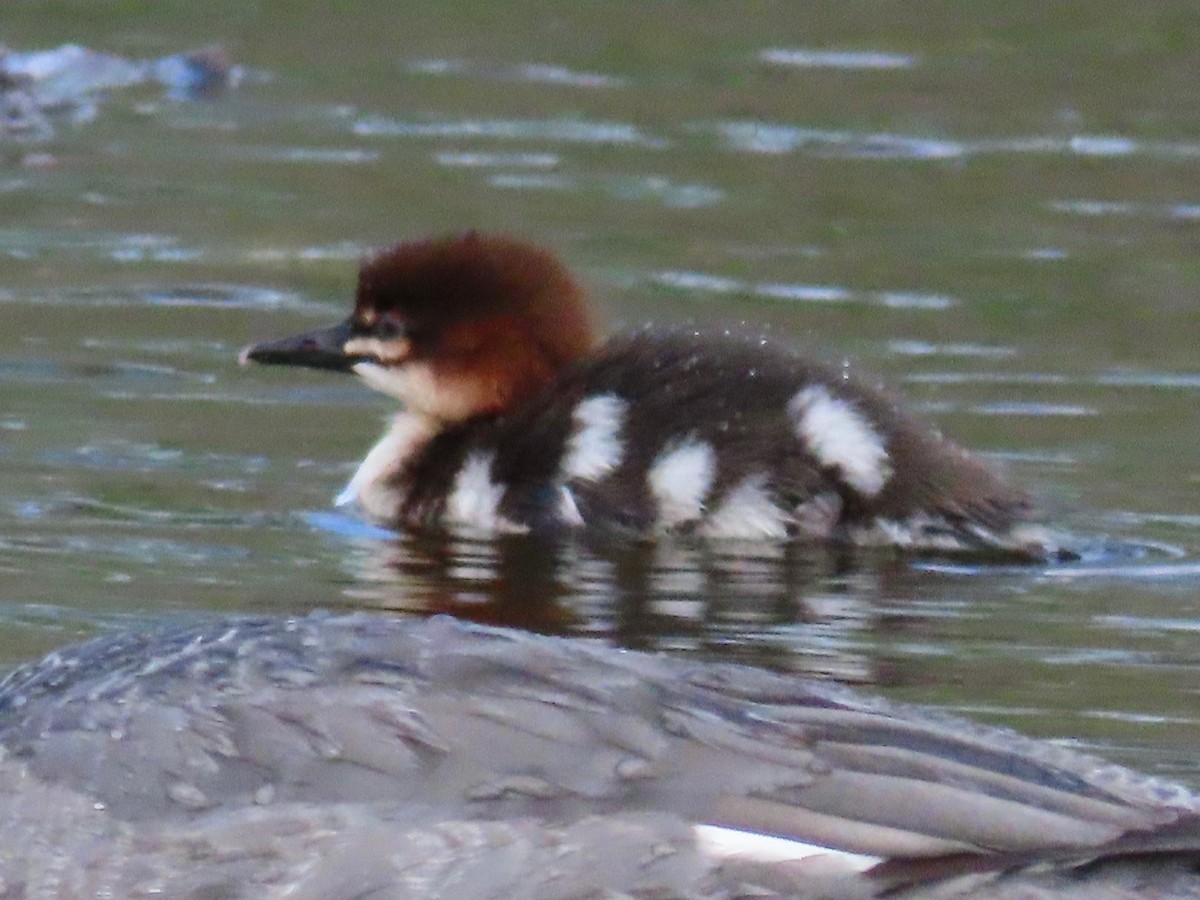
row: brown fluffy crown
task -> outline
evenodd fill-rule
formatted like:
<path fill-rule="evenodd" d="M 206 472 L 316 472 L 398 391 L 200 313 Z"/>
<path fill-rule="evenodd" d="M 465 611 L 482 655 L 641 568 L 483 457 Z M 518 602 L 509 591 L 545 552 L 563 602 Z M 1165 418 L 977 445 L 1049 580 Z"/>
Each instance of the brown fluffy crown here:
<path fill-rule="evenodd" d="M 367 259 L 360 268 L 354 318 L 367 323 L 384 316 L 395 316 L 404 327 L 418 335 L 437 331 L 460 321 L 519 317 L 549 357 L 564 363 L 590 350 L 594 339 L 585 309 L 583 292 L 558 260 L 550 252 L 512 238 L 469 231 L 461 235 L 399 242 Z"/>
<path fill-rule="evenodd" d="M 465 406 L 476 412 L 502 411 L 548 383 L 568 364 L 590 351 L 594 341 L 581 289 L 551 253 L 506 236 L 481 235 L 473 231 L 461 235 L 397 243 L 366 260 L 361 267 L 352 322 L 362 334 L 403 334 L 414 361 L 427 360 L 440 383 L 457 384 L 462 395 L 478 398 Z"/>

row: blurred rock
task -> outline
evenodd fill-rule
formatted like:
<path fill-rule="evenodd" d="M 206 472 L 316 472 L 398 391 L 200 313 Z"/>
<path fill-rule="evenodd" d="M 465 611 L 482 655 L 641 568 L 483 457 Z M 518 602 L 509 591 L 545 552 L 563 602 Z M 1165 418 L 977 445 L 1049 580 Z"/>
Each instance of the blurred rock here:
<path fill-rule="evenodd" d="M 207 97 L 239 85 L 245 69 L 233 64 L 223 49 L 215 45 L 152 60 L 134 60 L 68 43 L 54 49 L 20 52 L 0 46 L 0 142 L 35 143 L 53 139 L 56 122 L 85 122 L 95 117 L 100 106 L 114 91 L 147 84 L 161 85 L 171 99 L 186 100 Z"/>

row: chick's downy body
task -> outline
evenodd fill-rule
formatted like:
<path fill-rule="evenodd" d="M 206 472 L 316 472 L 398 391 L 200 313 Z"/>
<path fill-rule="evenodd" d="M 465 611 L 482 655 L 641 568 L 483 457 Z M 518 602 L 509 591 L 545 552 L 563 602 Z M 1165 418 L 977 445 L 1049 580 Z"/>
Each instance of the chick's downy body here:
<path fill-rule="evenodd" d="M 905 414 L 889 395 L 766 339 L 678 330 L 644 330 L 598 343 L 592 333 L 582 291 L 553 255 L 516 239 L 470 233 L 460 236 L 399 243 L 368 259 L 361 268 L 354 312 L 335 328 L 247 347 L 245 360 L 351 371 L 404 405 L 339 497 L 388 527 L 459 525 L 491 532 L 597 528 L 706 537 L 880 543 L 939 549 L 993 549 L 1045 555 L 1045 532 L 1033 523 L 1031 500 L 928 426 Z"/>

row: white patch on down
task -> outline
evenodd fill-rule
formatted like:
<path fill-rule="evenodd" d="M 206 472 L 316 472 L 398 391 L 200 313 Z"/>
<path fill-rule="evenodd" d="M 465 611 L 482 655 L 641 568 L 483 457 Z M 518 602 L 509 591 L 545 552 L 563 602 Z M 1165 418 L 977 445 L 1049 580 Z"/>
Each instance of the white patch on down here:
<path fill-rule="evenodd" d="M 725 495 L 713 511 L 706 517 L 700 531 L 706 537 L 741 539 L 783 539 L 788 537 L 784 513 L 773 501 L 766 489 L 766 475 L 760 474 L 744 479 Z"/>
<path fill-rule="evenodd" d="M 623 425 L 627 406 L 626 402 L 614 394 L 605 394 L 587 398 L 579 403 L 573 412 L 575 429 L 568 441 L 561 466 L 561 472 L 564 479 L 598 480 L 621 464 L 624 453 L 620 433 Z"/>
<path fill-rule="evenodd" d="M 723 859 L 731 857 L 768 863 L 774 863 L 815 860 L 829 864 L 829 871 L 863 872 L 882 862 L 882 858 L 839 850 L 784 838 L 713 825 L 693 825 L 692 830 L 698 849 L 709 856 Z"/>
<path fill-rule="evenodd" d="M 658 505 L 658 524 L 665 529 L 700 518 L 704 508 L 704 502 L 713 482 L 716 466 L 715 454 L 711 445 L 690 438 L 666 449 L 658 456 L 646 474 L 649 487 Z"/>
<path fill-rule="evenodd" d="M 798 392 L 788 404 L 788 412 L 794 421 L 797 434 L 821 463 L 838 470 L 848 485 L 865 496 L 874 496 L 882 490 L 892 472 L 884 440 L 867 419 L 846 400 L 833 396 L 824 385 L 811 385 Z"/>
<path fill-rule="evenodd" d="M 562 484 L 559 488 L 559 518 L 563 523 L 573 527 L 580 527 L 586 524 L 576 502 L 573 494 L 569 487 Z"/>
<path fill-rule="evenodd" d="M 436 425 L 427 418 L 406 413 L 402 413 L 394 417 L 388 430 L 368 453 L 350 480 L 336 498 L 334 503 L 339 507 L 356 504 L 373 520 L 393 525 L 398 518 L 401 493 L 386 483 L 436 432 Z"/>
<path fill-rule="evenodd" d="M 470 453 L 457 474 L 447 501 L 446 514 L 448 519 L 463 524 L 491 531 L 511 529 L 498 513 L 499 506 L 504 494 L 504 487 L 493 480 L 492 475 L 493 453 Z"/>

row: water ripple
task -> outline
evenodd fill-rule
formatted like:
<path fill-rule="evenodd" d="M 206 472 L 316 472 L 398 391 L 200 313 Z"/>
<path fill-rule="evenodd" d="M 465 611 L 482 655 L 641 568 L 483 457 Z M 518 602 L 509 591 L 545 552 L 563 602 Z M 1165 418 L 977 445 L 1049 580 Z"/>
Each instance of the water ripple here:
<path fill-rule="evenodd" d="M 831 68 L 851 70 L 879 70 L 912 68 L 916 63 L 916 58 L 910 55 L 880 51 L 865 51 L 771 48 L 760 51 L 759 58 L 764 62 L 777 65 L 805 68 Z"/>
<path fill-rule="evenodd" d="M 1132 203 L 1117 201 L 1103 201 L 1083 199 L 1075 200 L 1057 200 L 1049 202 L 1049 206 L 1053 211 L 1086 216 L 1103 216 L 1117 214 L 1126 214 L 1134 211 L 1136 207 Z"/>
<path fill-rule="evenodd" d="M 486 138 L 520 140 L 545 140 L 569 143 L 663 148 L 670 145 L 667 141 L 646 133 L 635 125 L 615 122 L 600 122 L 566 118 L 542 119 L 421 121 L 397 120 L 379 116 L 367 116 L 356 121 L 352 127 L 354 133 L 363 136 L 431 137 L 446 138 Z"/>
<path fill-rule="evenodd" d="M 311 308 L 319 306 L 294 293 L 266 287 L 236 284 L 194 284 L 167 288 L 153 288 L 140 292 L 139 297 L 146 305 L 166 307 L 249 309 L 290 309 Z"/>
<path fill-rule="evenodd" d="M 969 412 L 982 415 L 995 416 L 1073 417 L 1099 416 L 1099 410 L 1094 407 L 1074 404 L 1041 403 L 1029 402 L 997 402 L 973 405 L 967 408 Z"/>
<path fill-rule="evenodd" d="M 181 246 L 177 237 L 164 234 L 45 229 L 6 228 L 0 230 L 0 253 L 14 259 L 31 260 L 42 258 L 50 251 L 66 250 L 75 253 L 79 251 L 93 251 L 102 257 L 122 262 L 164 261 L 194 261 L 205 255 L 201 249 Z"/>
<path fill-rule="evenodd" d="M 1137 526 L 1149 523 L 1174 525 L 1186 528 L 1200 529 L 1200 514 L 1143 513 L 1143 512 L 1124 511 L 1114 515 L 1114 520 L 1121 523 Z"/>
<path fill-rule="evenodd" d="M 499 173 L 490 177 L 487 182 L 494 187 L 507 189 L 530 190 L 577 190 L 581 184 L 581 180 L 573 176 L 562 174 Z"/>
<path fill-rule="evenodd" d="M 1097 624 L 1124 632 L 1152 632 L 1163 633 L 1167 632 L 1194 633 L 1200 632 L 1200 618 L 1175 618 L 1147 617 L 1124 615 L 1106 615 L 1094 617 L 1093 621 Z"/>
<path fill-rule="evenodd" d="M 972 372 L 940 372 L 912 373 L 904 377 L 905 382 L 920 384 L 968 384 L 979 383 L 993 385 L 1065 385 L 1078 383 L 1064 374 L 1031 372 L 1011 373 L 988 371 L 974 371 Z"/>
<path fill-rule="evenodd" d="M 1039 247 L 1027 250 L 1020 254 L 1021 258 L 1034 261 L 1060 261 L 1069 258 L 1070 254 L 1064 249 L 1052 247 Z"/>
<path fill-rule="evenodd" d="M 118 352 L 128 352 L 175 357 L 196 355 L 226 357 L 232 352 L 229 344 L 219 340 L 183 338 L 173 339 L 106 339 L 87 337 L 80 340 L 80 346 L 92 350 L 99 350 L 107 353 Z"/>
<path fill-rule="evenodd" d="M 372 541 L 382 540 L 387 541 L 396 539 L 397 533 L 369 523 L 357 518 L 336 512 L 313 511 L 302 514 L 303 520 L 314 530 L 327 533 L 341 538 L 362 539 Z"/>
<path fill-rule="evenodd" d="M 627 83 L 625 79 L 600 73 L 574 71 L 562 66 L 538 63 L 529 63 L 505 66 L 472 63 L 464 60 L 436 58 L 416 61 L 409 64 L 408 69 L 416 74 L 466 76 L 505 81 L 522 81 L 588 89 L 621 87 Z"/>
<path fill-rule="evenodd" d="M 1111 565 L 1074 563 L 1048 567 L 1035 573 L 1040 579 L 1059 583 L 1095 579 L 1126 581 L 1177 581 L 1191 586 L 1200 576 L 1200 562 L 1183 562 L 1179 563 L 1151 563 L 1147 564 L 1121 563 Z M 1004 567 L 994 567 L 939 561 L 918 561 L 913 567 L 922 571 L 944 575 L 971 576 L 997 576 L 1007 571 Z M 1200 631 L 1200 619 L 1187 619 L 1190 629 Z M 1014 569 L 1010 572 L 1015 575 L 1029 575 L 1028 569 Z M 1115 623 L 1119 618 L 1124 624 L 1126 617 L 1107 617 Z"/>
<path fill-rule="evenodd" d="M 476 152 L 442 152 L 435 155 L 435 161 L 440 165 L 451 167 L 478 168 L 519 168 L 542 169 L 556 168 L 560 161 L 559 155 L 551 153 L 498 153 Z"/>
<path fill-rule="evenodd" d="M 209 469 L 221 472 L 258 473 L 266 470 L 269 462 L 265 457 L 215 453 L 187 454 L 182 450 L 167 448 L 157 444 L 118 440 L 106 440 L 71 448 L 47 448 L 39 454 L 42 461 L 51 465 L 78 469 L 144 472 L 189 469 Z"/>
<path fill-rule="evenodd" d="M 1200 219 L 1200 204 L 1192 203 L 1138 203 L 1127 201 L 1093 200 L 1088 199 L 1052 200 L 1047 204 L 1052 211 L 1075 215 L 1094 217 L 1132 215 L 1167 219 L 1185 222 L 1193 222 Z"/>
<path fill-rule="evenodd" d="M 925 341 L 896 339 L 887 342 L 887 351 L 898 355 L 923 357 L 932 356 L 941 356 L 979 358 L 1010 358 L 1018 355 L 1018 348 L 1007 346 L 993 346 L 968 343 L 933 343 Z"/>
<path fill-rule="evenodd" d="M 241 147 L 229 149 L 229 155 L 239 160 L 257 160 L 273 162 L 315 164 L 357 165 L 377 162 L 381 158 L 378 151 L 354 147 L 337 148 L 321 147 Z"/>
<path fill-rule="evenodd" d="M 1200 373 L 1127 372 L 1109 372 L 1100 374 L 1095 380 L 1096 384 L 1107 386 L 1200 389 Z"/>
<path fill-rule="evenodd" d="M 885 159 L 942 159 L 959 158 L 966 154 L 966 145 L 959 142 L 922 137 L 884 133 L 869 134 L 847 131 L 810 128 L 755 122 L 727 122 L 717 124 L 717 130 L 732 150 L 760 154 L 783 154 L 803 150 L 843 157 Z"/>
<path fill-rule="evenodd" d="M 248 260 L 257 263 L 274 263 L 298 261 L 308 262 L 332 260 L 359 260 L 372 251 L 372 246 L 351 241 L 345 241 L 329 245 L 297 247 L 264 247 L 248 250 L 245 255 Z"/>
<path fill-rule="evenodd" d="M 563 174 L 497 173 L 487 180 L 494 188 L 575 191 L 594 186 L 618 200 L 654 200 L 667 207 L 691 209 L 715 205 L 723 199 L 724 194 L 720 189 L 699 183 L 677 183 L 659 176 L 597 177 L 580 177 Z"/>
<path fill-rule="evenodd" d="M 777 155 L 801 151 L 841 158 L 944 160 L 986 155 L 1020 155 L 1031 154 L 1118 158 L 1145 156 L 1163 159 L 1193 159 L 1200 155 L 1200 143 L 1144 141 L 1117 135 L 1078 135 L 1067 137 L 1029 137 L 965 140 L 932 136 L 817 128 L 756 121 L 727 121 L 713 124 L 701 123 L 695 126 L 701 130 L 715 129 L 733 151 Z"/>
<path fill-rule="evenodd" d="M 900 309 L 943 310 L 956 305 L 958 301 L 947 295 L 905 291 L 857 291 L 838 285 L 818 285 L 798 283 L 751 283 L 732 278 L 685 270 L 666 270 L 652 273 L 649 278 L 654 284 L 687 292 L 724 294 L 747 294 L 766 298 L 818 303 L 864 302 Z"/>
<path fill-rule="evenodd" d="M 72 558 L 84 556 L 122 560 L 148 565 L 160 565 L 167 564 L 201 568 L 207 571 L 213 567 L 251 558 L 251 552 L 244 547 L 232 545 L 210 544 L 161 538 L 70 535 L 61 538 L 32 541 L 13 541 L 14 548 L 24 553 Z"/>
<path fill-rule="evenodd" d="M 908 374 L 904 380 L 910 383 L 926 384 L 1050 385 L 1055 386 L 1089 386 L 1192 390 L 1200 388 L 1200 374 L 1194 373 L 1147 372 L 1107 372 L 1089 377 L 1074 377 L 1059 373 L 1029 372 L 964 371 L 960 372 L 929 372 Z"/>

